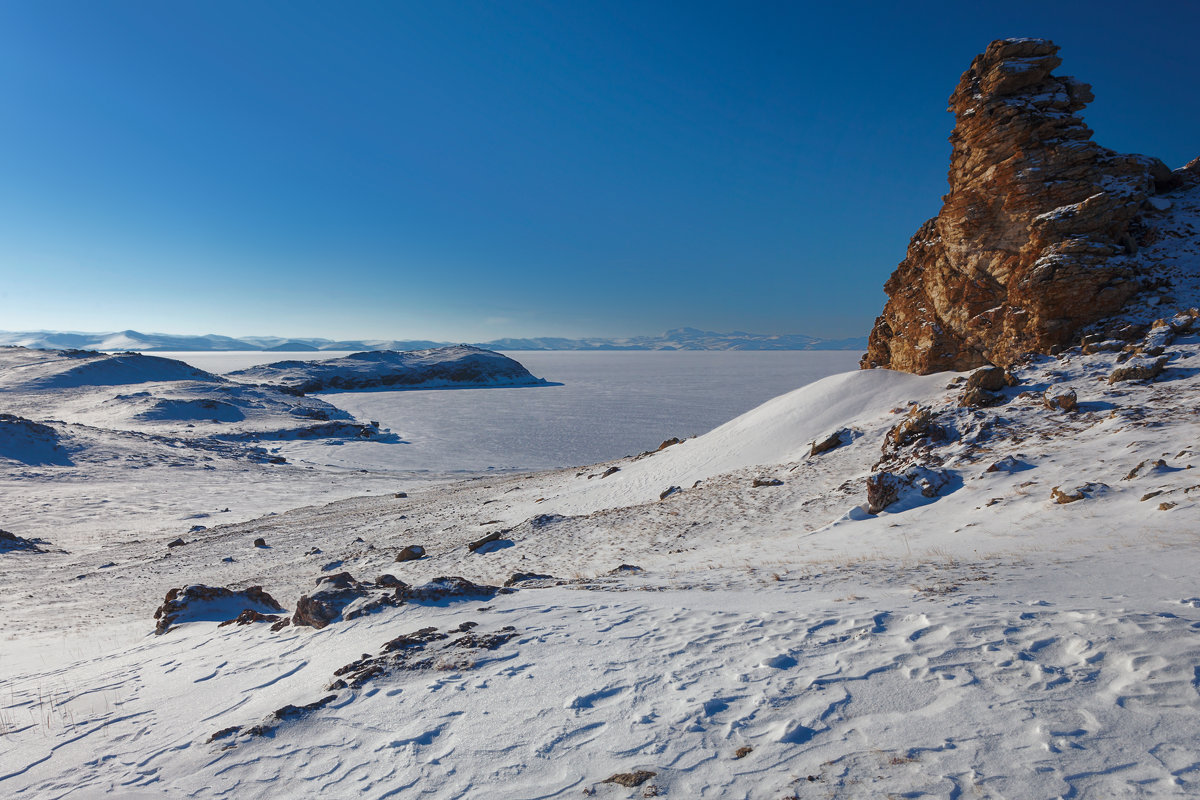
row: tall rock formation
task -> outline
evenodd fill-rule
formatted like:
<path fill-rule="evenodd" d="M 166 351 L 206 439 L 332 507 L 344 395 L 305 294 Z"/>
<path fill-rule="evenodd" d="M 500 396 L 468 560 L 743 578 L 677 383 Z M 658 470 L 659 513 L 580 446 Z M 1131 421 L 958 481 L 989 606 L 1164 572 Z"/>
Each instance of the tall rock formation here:
<path fill-rule="evenodd" d="M 1087 84 L 1051 73 L 1061 62 L 1056 44 L 1042 39 L 1007 39 L 992 42 L 964 73 L 948 103 L 956 118 L 949 178 L 950 190 L 937 217 L 925 223 L 911 240 L 905 259 L 884 286 L 890 300 L 873 328 L 862 367 L 883 367 L 919 373 L 969 369 L 989 362 L 1005 366 L 1024 354 L 1076 343 L 1080 328 L 1118 312 L 1146 283 L 1135 256 L 1146 235 L 1142 215 L 1155 210 L 1148 198 L 1179 186 L 1193 176 L 1185 169 L 1174 173 L 1156 158 L 1115 153 L 1090 141 L 1092 132 L 1076 114 L 1094 98 Z"/>

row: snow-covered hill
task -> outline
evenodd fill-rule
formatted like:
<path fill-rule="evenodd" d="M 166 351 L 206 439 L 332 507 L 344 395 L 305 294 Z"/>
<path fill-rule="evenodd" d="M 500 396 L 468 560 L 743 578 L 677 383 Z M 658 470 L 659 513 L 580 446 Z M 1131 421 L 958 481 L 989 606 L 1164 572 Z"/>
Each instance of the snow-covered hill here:
<path fill-rule="evenodd" d="M 995 375 L 918 377 L 878 370 L 835 376 L 779 398 L 706 435 L 589 469 L 475 479 L 345 500 L 181 534 L 182 543 L 166 547 L 179 529 L 99 540 L 82 525 L 43 526 L 31 512 L 4 526 L 47 552 L 0 552 L 11 591 L 0 595 L 6 638 L 0 646 L 0 792 L 12 797 L 400 797 L 885 797 L 1059 797 L 1192 796 L 1200 789 L 1195 742 L 1200 733 L 1200 611 L 1197 460 L 1200 456 L 1200 340 L 1194 314 L 1170 318 L 1131 342 L 1099 341 Z M 198 599 L 160 636 L 152 614 L 170 590 L 195 584 L 264 589 L 283 609 L 278 620 L 219 626 L 217 607 Z M 297 500 L 328 477 L 292 472 Z M 69 646 L 46 641 L 70 633 Z"/>
<path fill-rule="evenodd" d="M 318 361 L 284 361 L 251 367 L 229 373 L 230 378 L 278 386 L 304 393 L 382 389 L 394 390 L 405 389 L 504 387 L 546 385 L 547 381 L 535 377 L 518 362 L 501 354 L 465 345 L 408 352 L 376 351 L 355 353 L 345 357 Z"/>

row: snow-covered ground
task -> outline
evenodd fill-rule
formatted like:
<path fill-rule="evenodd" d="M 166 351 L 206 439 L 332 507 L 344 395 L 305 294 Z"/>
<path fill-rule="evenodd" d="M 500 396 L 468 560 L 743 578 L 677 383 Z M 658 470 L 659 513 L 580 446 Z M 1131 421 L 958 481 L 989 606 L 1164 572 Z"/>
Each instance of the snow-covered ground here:
<path fill-rule="evenodd" d="M 193 532 L 182 518 L 168 528 L 110 531 L 79 518 L 37 525 L 35 516 L 2 525 L 46 551 L 0 552 L 8 589 L 0 598 L 6 633 L 0 649 L 0 791 L 6 797 L 728 797 L 1195 797 L 1200 787 L 1200 542 L 1196 535 L 1200 425 L 1200 336 L 1158 330 L 1134 357 L 1104 348 L 1029 361 L 995 408 L 963 408 L 956 376 L 861 372 L 832 376 L 776 399 L 702 436 L 644 455 L 588 467 L 421 486 L 376 473 L 345 474 L 377 494 L 325 503 L 303 471 L 348 488 L 324 471 L 253 463 L 239 479 L 247 513 L 222 512 L 215 493 Z M 217 625 L 231 611 L 196 608 L 160 637 L 152 615 L 169 589 L 192 584 L 265 588 L 291 614 L 324 576 L 353 574 L 358 597 L 327 628 Z M 926 479 L 897 489 L 897 501 L 874 516 L 865 512 L 867 479 L 883 471 Z M 515 581 L 512 592 L 442 597 L 438 576 L 458 576 L 497 588 L 517 573 L 551 576 Z M 249 510 L 291 479 L 307 493 L 305 506 L 249 520 Z M 1168 360 L 1157 380 L 1108 382 L 1116 368 L 1149 361 L 1162 340 Z M 1042 399 L 1076 392 L 1077 411 L 1050 409 Z M 25 466 L 31 481 L 53 484 L 56 465 Z M 104 520 L 103 484 L 92 489 L 93 523 Z M 126 498 L 154 504 L 154 480 Z M 812 456 L 810 445 L 840 431 L 831 450 Z M 396 562 L 407 545 L 422 545 L 424 559 Z"/>

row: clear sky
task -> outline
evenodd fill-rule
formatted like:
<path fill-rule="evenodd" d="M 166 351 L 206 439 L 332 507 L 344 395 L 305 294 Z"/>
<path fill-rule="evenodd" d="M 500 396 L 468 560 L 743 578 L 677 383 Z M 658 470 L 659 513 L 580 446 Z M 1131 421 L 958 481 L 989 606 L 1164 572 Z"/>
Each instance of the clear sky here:
<path fill-rule="evenodd" d="M 645 335 L 678 326 L 833 336 L 864 335 L 884 302 L 882 287 L 916 228 L 939 209 L 949 161 L 947 96 L 972 57 L 996 37 L 1045 36 L 1062 45 L 1063 71 L 1093 84 L 1097 99 L 1084 114 L 1100 144 L 1158 156 L 1175 168 L 1200 154 L 1198 9 L 1194 2 L 817 3 L 787 2 L 518 2 L 335 2 L 4 0 L 0 16 L 0 329 L 141 330 L 165 332 L 482 340 L 509 335 Z"/>

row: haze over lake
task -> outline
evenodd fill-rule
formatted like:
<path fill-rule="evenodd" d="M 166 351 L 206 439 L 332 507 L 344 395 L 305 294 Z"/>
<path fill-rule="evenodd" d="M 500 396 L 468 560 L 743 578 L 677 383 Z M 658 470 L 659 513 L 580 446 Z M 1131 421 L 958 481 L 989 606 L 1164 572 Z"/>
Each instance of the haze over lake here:
<path fill-rule="evenodd" d="M 848 351 L 723 352 L 719 351 L 549 352 L 507 352 L 537 376 L 563 385 L 550 387 L 336 393 L 321 397 L 363 420 L 375 420 L 402 436 L 407 444 L 300 442 L 285 447 L 289 458 L 348 467 L 420 471 L 432 473 L 477 472 L 492 469 L 540 469 L 596 463 L 656 448 L 665 439 L 704 433 L 774 397 L 824 377 L 856 368 L 860 352 Z M 282 359 L 335 357 L 343 353 L 296 354 L 183 352 L 154 354 L 180 359 L 206 370 L 222 372 Z"/>

